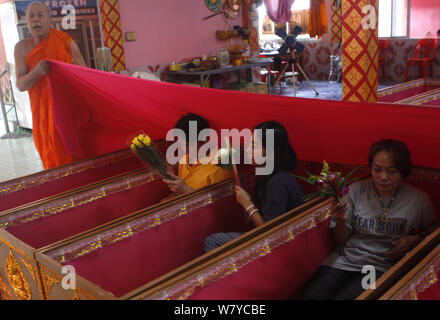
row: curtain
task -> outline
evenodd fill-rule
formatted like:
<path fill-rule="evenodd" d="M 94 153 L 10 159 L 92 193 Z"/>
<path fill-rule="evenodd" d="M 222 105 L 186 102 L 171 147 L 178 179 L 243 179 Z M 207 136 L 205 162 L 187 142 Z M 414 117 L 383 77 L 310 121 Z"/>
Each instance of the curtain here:
<path fill-rule="evenodd" d="M 285 23 L 289 21 L 291 16 L 291 8 L 295 0 L 264 0 L 264 2 L 269 18 L 276 23 Z"/>
<path fill-rule="evenodd" d="M 286 97 L 273 95 L 204 88 L 139 79 L 63 63 L 51 60 L 51 71 L 48 75 L 48 81 L 51 88 L 55 124 L 63 141 L 70 153 L 82 158 L 88 158 L 128 147 L 132 138 L 142 130 L 155 139 L 162 139 L 181 116 L 189 112 L 196 113 L 207 119 L 213 129 L 238 129 L 251 128 L 266 120 L 280 121 L 287 129 L 293 147 L 301 160 L 321 162 L 325 159 L 329 162 L 336 162 L 348 164 L 362 164 L 367 162 L 368 151 L 372 143 L 378 139 L 389 138 L 403 140 L 409 147 L 414 165 L 436 168 L 440 168 L 440 140 L 438 136 L 438 120 L 440 116 L 440 108 L 395 105 L 384 103 L 362 103 Z"/>
<path fill-rule="evenodd" d="M 310 0 L 309 23 L 309 34 L 311 38 L 317 36 L 321 39 L 322 35 L 328 32 L 328 25 L 327 20 L 325 0 Z"/>

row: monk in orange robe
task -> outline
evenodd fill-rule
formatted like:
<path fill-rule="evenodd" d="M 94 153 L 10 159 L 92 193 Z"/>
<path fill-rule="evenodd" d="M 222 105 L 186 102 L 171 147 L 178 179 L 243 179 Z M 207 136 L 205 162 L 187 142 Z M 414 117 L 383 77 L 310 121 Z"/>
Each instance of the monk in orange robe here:
<path fill-rule="evenodd" d="M 52 110 L 52 102 L 46 76 L 50 69 L 50 63 L 45 59 L 51 59 L 63 62 L 86 66 L 85 62 L 75 41 L 67 34 L 51 27 L 52 22 L 50 9 L 44 4 L 40 2 L 32 2 L 26 12 L 26 19 L 32 38 L 21 40 L 15 47 L 15 57 L 17 86 L 20 91 L 28 90 L 33 120 L 33 135 L 36 148 L 39 153 L 45 169 L 52 168 L 78 160 L 68 153 L 55 127 Z"/>

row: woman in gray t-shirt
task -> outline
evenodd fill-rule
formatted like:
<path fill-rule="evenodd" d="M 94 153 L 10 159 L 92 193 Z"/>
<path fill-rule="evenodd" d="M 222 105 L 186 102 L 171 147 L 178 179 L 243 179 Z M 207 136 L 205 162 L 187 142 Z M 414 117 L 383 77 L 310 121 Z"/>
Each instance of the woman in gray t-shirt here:
<path fill-rule="evenodd" d="M 438 224 L 436 214 L 428 195 L 405 183 L 403 179 L 411 173 L 412 166 L 409 150 L 403 142 L 389 139 L 375 142 L 370 149 L 368 160 L 372 178 L 354 183 L 350 186 L 348 194 L 342 200 L 347 206 L 347 210 L 340 210 L 333 216 L 330 226 L 337 244 L 336 248 L 324 261 L 315 276 L 304 290 L 301 299 L 355 299 L 363 290 L 362 281 L 367 274 L 361 272 L 365 266 L 368 271 L 374 270 L 377 278 L 381 275 L 406 253 L 414 247 L 427 235 L 435 229 Z"/>

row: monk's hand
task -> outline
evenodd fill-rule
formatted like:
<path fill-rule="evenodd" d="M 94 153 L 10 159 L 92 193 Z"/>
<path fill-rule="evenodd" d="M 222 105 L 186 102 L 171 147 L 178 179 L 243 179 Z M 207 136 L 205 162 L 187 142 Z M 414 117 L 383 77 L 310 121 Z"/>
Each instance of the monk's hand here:
<path fill-rule="evenodd" d="M 43 76 L 49 73 L 50 69 L 50 62 L 47 60 L 40 60 L 37 64 L 35 68 L 35 69 L 39 76 Z"/>
<path fill-rule="evenodd" d="M 391 261 L 396 261 L 403 257 L 406 253 L 416 246 L 421 240 L 421 236 L 419 235 L 409 235 L 401 238 L 397 240 L 392 242 L 392 245 L 394 245 L 394 248 L 389 251 L 388 254 L 388 259 Z"/>
<path fill-rule="evenodd" d="M 171 180 L 165 179 L 161 180 L 168 185 L 169 189 L 179 195 L 194 191 L 196 189 L 194 189 L 186 184 L 183 179 L 182 179 L 173 173 L 168 171 L 168 175 L 173 179 Z"/>
<path fill-rule="evenodd" d="M 251 198 L 247 192 L 244 189 L 237 185 L 235 185 L 235 189 L 236 199 L 242 206 L 242 207 L 246 209 L 247 208 L 252 204 Z"/>

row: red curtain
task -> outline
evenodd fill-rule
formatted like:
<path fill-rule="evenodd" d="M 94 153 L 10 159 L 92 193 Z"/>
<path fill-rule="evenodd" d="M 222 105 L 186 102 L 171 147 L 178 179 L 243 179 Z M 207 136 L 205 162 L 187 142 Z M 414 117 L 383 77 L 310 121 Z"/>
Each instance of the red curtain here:
<path fill-rule="evenodd" d="M 353 164 L 367 162 L 368 149 L 375 140 L 386 138 L 402 139 L 410 148 L 414 165 L 440 168 L 440 141 L 439 137 L 440 109 L 412 106 L 399 106 L 388 104 L 360 103 L 286 97 L 281 96 L 203 88 L 139 79 L 52 61 L 52 69 L 48 76 L 53 98 L 54 115 L 57 128 L 63 141 L 71 153 L 82 158 L 88 158 L 126 147 L 134 135 L 143 130 L 154 139 L 164 138 L 167 132 L 184 113 L 193 112 L 205 117 L 214 129 L 252 128 L 259 123 L 268 120 L 277 120 L 287 128 L 294 149 L 301 160 L 320 162 L 325 159 L 330 162 Z"/>
<path fill-rule="evenodd" d="M 291 8 L 295 0 L 264 0 L 264 2 L 269 18 L 276 23 L 285 23 L 289 21 L 291 16 Z"/>

